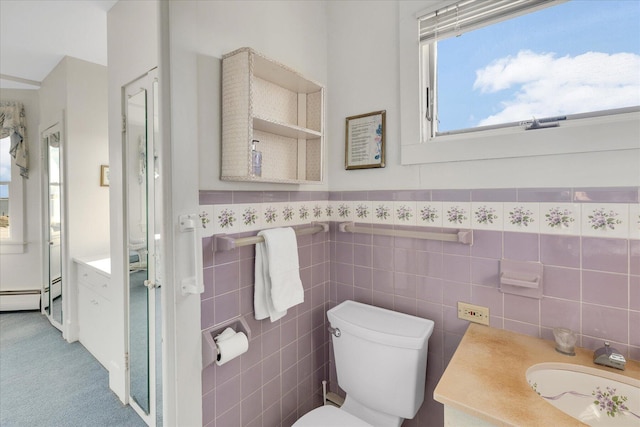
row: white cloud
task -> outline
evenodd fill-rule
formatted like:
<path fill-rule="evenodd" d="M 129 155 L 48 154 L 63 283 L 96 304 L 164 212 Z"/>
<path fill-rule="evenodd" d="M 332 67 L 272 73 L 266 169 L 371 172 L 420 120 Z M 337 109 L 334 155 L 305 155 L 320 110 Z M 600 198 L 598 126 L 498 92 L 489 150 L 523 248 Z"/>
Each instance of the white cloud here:
<path fill-rule="evenodd" d="M 558 58 L 552 53 L 540 54 L 526 50 L 519 52 L 515 57 L 511 56 L 495 60 L 484 68 L 476 71 L 474 90 L 478 90 L 482 93 L 494 93 L 509 89 L 507 96 L 512 97 L 501 102 L 499 106 L 500 111 L 480 121 L 479 126 L 524 120 L 534 116 L 538 118 L 575 113 L 601 110 L 626 106 L 640 105 L 640 55 L 625 53 L 608 54 L 597 52 L 589 52 L 572 57 L 566 56 Z"/>

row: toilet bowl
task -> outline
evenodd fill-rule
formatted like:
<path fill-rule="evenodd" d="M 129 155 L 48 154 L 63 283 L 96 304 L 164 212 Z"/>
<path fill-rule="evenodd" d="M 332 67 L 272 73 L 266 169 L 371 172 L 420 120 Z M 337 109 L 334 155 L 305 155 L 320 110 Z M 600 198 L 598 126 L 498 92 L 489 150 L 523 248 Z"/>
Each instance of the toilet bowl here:
<path fill-rule="evenodd" d="M 343 407 L 324 406 L 313 410 L 294 423 L 294 427 L 333 426 L 354 426 L 399 427 L 405 419 L 414 417 L 424 400 L 428 342 L 434 326 L 433 321 L 352 301 L 345 301 L 327 312 L 332 338 L 338 384 L 347 393 Z"/>
<path fill-rule="evenodd" d="M 355 427 L 373 427 L 372 425 L 351 414 L 332 405 L 326 405 L 311 411 L 306 414 L 294 423 L 294 427 L 327 427 L 332 426 Z"/>

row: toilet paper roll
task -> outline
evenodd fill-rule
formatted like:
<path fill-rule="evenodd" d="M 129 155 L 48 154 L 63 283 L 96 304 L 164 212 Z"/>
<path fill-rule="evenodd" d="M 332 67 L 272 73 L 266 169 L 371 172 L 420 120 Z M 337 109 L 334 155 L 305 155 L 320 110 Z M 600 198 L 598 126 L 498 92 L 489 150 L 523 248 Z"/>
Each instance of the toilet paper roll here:
<path fill-rule="evenodd" d="M 236 331 L 229 327 L 227 327 L 227 328 L 213 339 L 217 342 L 220 342 L 225 340 L 235 335 Z"/>
<path fill-rule="evenodd" d="M 239 332 L 217 343 L 218 351 L 219 351 L 216 363 L 218 366 L 222 365 L 236 357 L 244 353 L 248 350 L 248 340 L 246 335 L 242 332 Z"/>

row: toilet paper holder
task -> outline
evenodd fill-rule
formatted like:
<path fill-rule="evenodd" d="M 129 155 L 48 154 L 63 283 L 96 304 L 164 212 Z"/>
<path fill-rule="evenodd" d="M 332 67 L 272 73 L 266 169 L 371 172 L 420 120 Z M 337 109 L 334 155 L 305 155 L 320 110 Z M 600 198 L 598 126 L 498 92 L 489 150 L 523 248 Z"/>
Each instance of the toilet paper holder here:
<path fill-rule="evenodd" d="M 219 354 L 219 350 L 214 338 L 221 333 L 227 328 L 231 328 L 237 332 L 243 332 L 249 341 L 251 338 L 251 331 L 244 317 L 239 317 L 229 321 L 209 328 L 202 331 L 202 365 L 203 369 L 215 362 L 217 359 Z"/>

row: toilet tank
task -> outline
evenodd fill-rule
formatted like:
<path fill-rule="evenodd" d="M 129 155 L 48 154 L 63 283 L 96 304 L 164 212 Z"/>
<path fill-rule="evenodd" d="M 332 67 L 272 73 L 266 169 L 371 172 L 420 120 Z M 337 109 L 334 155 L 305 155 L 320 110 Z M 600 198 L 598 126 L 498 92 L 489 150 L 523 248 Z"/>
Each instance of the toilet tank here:
<path fill-rule="evenodd" d="M 346 301 L 326 312 L 331 326 L 340 330 L 340 337 L 332 336 L 338 383 L 347 395 L 364 405 L 375 410 L 403 418 L 413 418 L 423 402 L 426 376 L 428 340 L 433 330 L 434 321 L 352 301 Z"/>

